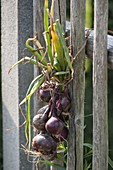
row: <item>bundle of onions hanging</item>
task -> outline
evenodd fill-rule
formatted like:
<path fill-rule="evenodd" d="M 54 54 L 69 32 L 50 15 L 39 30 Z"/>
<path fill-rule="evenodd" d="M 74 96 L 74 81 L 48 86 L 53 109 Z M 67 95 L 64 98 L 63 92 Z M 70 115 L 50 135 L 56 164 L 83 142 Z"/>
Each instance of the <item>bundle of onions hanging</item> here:
<path fill-rule="evenodd" d="M 32 81 L 27 91 L 25 98 L 21 101 L 20 106 L 25 103 L 27 103 L 26 129 L 25 133 L 28 143 L 28 148 L 42 155 L 51 155 L 52 159 L 56 155 L 58 144 L 66 140 L 67 140 L 68 134 L 68 130 L 66 121 L 64 112 L 65 113 L 69 112 L 71 105 L 71 101 L 68 87 L 70 82 L 73 78 L 73 65 L 72 67 L 73 61 L 71 56 L 70 58 L 70 51 L 66 45 L 64 33 L 61 25 L 59 20 L 54 21 L 53 16 L 53 8 L 54 2 L 53 0 L 51 10 L 49 13 L 48 4 L 48 0 L 45 0 L 44 13 L 44 24 L 45 32 L 43 33 L 46 45 L 46 47 L 42 47 L 42 46 L 38 40 L 37 34 L 32 38 L 27 39 L 26 43 L 26 47 L 31 53 L 31 57 L 25 57 L 13 65 L 9 71 L 10 72 L 16 65 L 21 63 L 27 61 L 36 66 L 40 69 L 41 74 L 34 79 Z M 31 121 L 30 102 L 31 97 L 35 93 L 37 93 L 39 97 L 42 102 L 47 103 L 47 105 L 40 109 L 37 114 L 33 118 Z M 31 125 L 35 128 L 38 134 L 31 139 Z M 36 49 L 31 45 L 31 41 L 35 45 Z M 48 23 L 50 17 L 50 25 Z M 31 123 L 32 120 L 32 124 Z"/>

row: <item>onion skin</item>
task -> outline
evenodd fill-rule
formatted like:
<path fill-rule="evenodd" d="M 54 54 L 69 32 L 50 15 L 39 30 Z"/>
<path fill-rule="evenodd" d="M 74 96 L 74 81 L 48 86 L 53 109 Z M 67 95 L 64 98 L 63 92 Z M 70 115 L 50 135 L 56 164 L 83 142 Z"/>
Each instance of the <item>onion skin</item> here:
<path fill-rule="evenodd" d="M 64 91 L 60 93 L 60 91 L 59 91 L 58 95 L 59 94 L 58 99 L 57 97 L 55 103 L 56 101 L 56 108 L 58 112 L 59 113 L 64 112 L 68 112 L 71 106 L 71 102 L 68 88 L 66 86 L 64 90 Z M 59 90 L 61 89 L 57 89 Z M 56 97 L 56 94 L 55 95 Z"/>
<path fill-rule="evenodd" d="M 60 133 L 61 134 L 55 135 L 56 139 L 57 142 L 61 142 L 67 139 L 68 137 L 69 131 L 67 127 L 65 126 Z"/>
<path fill-rule="evenodd" d="M 38 130 L 44 130 L 45 128 L 45 120 L 43 120 L 43 114 L 38 114 L 34 116 L 32 125 Z"/>
<path fill-rule="evenodd" d="M 64 127 L 64 124 L 58 117 L 52 116 L 47 122 L 45 126 L 45 128 L 47 131 L 49 133 L 53 135 L 57 135 L 61 132 Z"/>
<path fill-rule="evenodd" d="M 50 111 L 50 106 L 49 106 L 45 109 L 47 110 L 43 109 L 46 111 L 42 114 L 38 114 L 34 116 L 32 125 L 38 130 L 41 131 L 39 130 L 44 130 L 45 128 L 45 124 L 48 119 L 48 115 Z"/>
<path fill-rule="evenodd" d="M 50 89 L 39 89 L 38 94 L 41 100 L 45 102 L 49 102 L 51 98 L 51 94 Z"/>
<path fill-rule="evenodd" d="M 37 111 L 37 114 L 43 114 L 45 112 L 48 107 L 49 109 L 49 105 L 46 105 L 42 107 Z"/>
<path fill-rule="evenodd" d="M 49 104 L 40 109 L 34 117 L 33 119 L 33 123 L 32 123 L 35 128 L 40 131 L 40 134 L 37 135 L 33 138 L 32 143 L 32 149 L 40 153 L 44 156 L 50 156 L 52 160 L 56 156 L 57 144 L 58 143 L 67 140 L 69 131 L 65 124 L 65 116 L 63 115 L 64 111 L 66 114 L 69 110 L 71 105 L 71 102 L 69 94 L 68 89 L 61 88 L 61 87 L 59 84 L 57 87 L 57 84 L 55 88 L 50 91 L 50 88 L 46 87 L 45 89 L 45 86 L 40 88 L 38 92 L 40 99 L 45 102 L 49 102 Z"/>
<path fill-rule="evenodd" d="M 57 144 L 53 138 L 47 134 L 39 134 L 35 136 L 32 141 L 32 149 L 43 154 L 43 155 L 47 155 L 56 153 Z"/>
<path fill-rule="evenodd" d="M 61 105 L 63 113 L 64 112 L 68 112 L 71 106 L 71 103 L 69 99 L 65 96 L 63 96 L 61 100 Z"/>
<path fill-rule="evenodd" d="M 61 103 L 61 99 L 59 99 L 56 101 L 56 105 L 57 111 L 59 114 L 63 111 Z"/>
<path fill-rule="evenodd" d="M 58 115 L 57 114 L 56 102 L 58 99 L 57 89 L 56 88 L 52 94 L 52 95 L 51 104 L 52 102 L 51 106 L 51 110 L 50 111 L 51 115 L 50 119 L 46 122 L 45 128 L 49 134 L 50 133 L 52 135 L 57 135 L 61 132 L 65 125 L 63 121 L 59 119 Z"/>

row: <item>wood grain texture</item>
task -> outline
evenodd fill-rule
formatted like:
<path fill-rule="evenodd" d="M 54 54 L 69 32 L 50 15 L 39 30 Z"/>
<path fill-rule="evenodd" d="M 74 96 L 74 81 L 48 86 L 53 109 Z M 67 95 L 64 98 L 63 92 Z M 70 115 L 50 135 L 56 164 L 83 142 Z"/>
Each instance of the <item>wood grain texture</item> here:
<path fill-rule="evenodd" d="M 108 117 L 107 104 L 107 36 L 108 16 L 108 1 L 106 0 L 100 1 L 102 0 L 95 0 L 94 9 L 94 43 L 93 62 L 93 170 L 107 170 L 108 168 L 108 122 L 107 115 Z"/>
<path fill-rule="evenodd" d="M 78 56 L 74 64 L 74 71 L 75 69 L 73 80 L 71 87 L 71 91 L 72 103 L 70 121 L 69 135 L 68 148 L 68 155 L 67 166 L 67 170 L 83 170 L 83 140 L 84 136 L 83 132 L 84 122 L 84 94 L 85 84 L 84 67 L 85 51 L 83 48 L 83 50 Z M 76 54 L 80 49 L 84 43 L 85 39 L 85 31 L 84 33 L 85 25 L 85 0 L 80 0 L 82 1 L 76 0 L 71 0 L 70 8 L 71 14 L 71 39 L 72 51 L 72 55 L 75 56 Z"/>
<path fill-rule="evenodd" d="M 66 0 L 55 0 L 54 3 L 54 17 L 55 21 L 57 19 L 59 19 L 61 24 L 62 24 L 63 29 L 65 30 L 66 20 Z"/>
<path fill-rule="evenodd" d="M 40 0 L 42 1 L 38 0 L 34 0 L 33 2 L 34 14 L 34 32 L 38 32 L 38 38 L 42 45 L 43 43 L 44 45 L 44 39 L 42 34 L 44 31 L 44 4 L 45 0 Z"/>
<path fill-rule="evenodd" d="M 38 32 L 38 39 L 42 45 L 43 47 L 45 44 L 45 42 L 43 37 L 44 27 L 44 4 L 45 0 L 35 0 L 33 1 L 34 19 L 34 33 L 37 32 Z M 34 94 L 34 114 L 38 113 L 36 112 L 46 103 L 44 103 L 40 100 L 38 95 L 36 94 L 38 93 Z M 50 170 L 50 166 L 47 165 L 43 163 L 41 163 L 37 165 L 38 170 Z M 35 77 L 40 74 L 40 70 L 36 67 L 38 66 L 33 66 L 35 67 L 34 70 L 34 77 Z M 36 166 L 34 164 L 33 169 L 34 170 L 36 170 Z"/>
<path fill-rule="evenodd" d="M 108 67 L 109 69 L 113 69 L 113 36 L 109 35 L 107 35 L 107 61 Z M 94 32 L 92 29 L 90 32 L 90 35 L 89 35 L 85 50 L 86 50 L 86 54 L 89 58 L 93 59 L 93 44 L 94 40 L 93 42 L 94 38 Z"/>
<path fill-rule="evenodd" d="M 36 33 L 37 31 L 38 35 L 38 38 L 39 42 L 43 45 L 41 46 L 45 46 L 45 43 L 43 35 L 44 29 L 44 4 L 45 0 L 40 0 L 42 1 L 38 0 L 34 0 L 33 3 L 33 10 L 34 18 L 33 16 L 34 21 L 33 26 L 34 24 L 34 33 Z M 38 110 L 44 105 L 42 101 L 41 102 L 37 94 L 34 94 L 34 111 L 36 115 L 37 111 Z M 34 77 L 35 77 L 40 74 L 40 70 L 36 67 L 38 66 L 34 66 Z"/>
<path fill-rule="evenodd" d="M 108 67 L 109 69 L 113 69 L 113 36 L 109 35 L 107 35 L 107 57 Z M 94 37 L 94 30 L 89 29 L 90 31 L 90 35 L 89 33 L 87 44 L 86 42 L 85 52 L 88 58 L 93 59 L 93 51 Z M 66 34 L 69 35 L 70 33 L 70 22 L 68 21 L 66 21 Z M 88 28 L 85 29 L 85 34 L 87 34 Z"/>
<path fill-rule="evenodd" d="M 54 3 L 55 1 L 54 8 L 54 20 L 59 19 L 60 22 L 64 30 L 65 30 L 66 24 L 66 0 L 55 0 Z M 61 160 L 55 159 L 54 162 L 55 163 L 60 165 L 63 166 L 63 162 Z M 54 166 L 51 166 L 51 170 L 58 170 L 58 168 Z M 64 156 L 62 152 L 60 156 L 63 157 Z"/>
<path fill-rule="evenodd" d="M 1 63 L 2 77 L 1 81 L 2 89 L 2 104 L 3 126 L 3 170 L 11 170 L 13 169 L 18 170 L 22 169 L 23 170 L 32 170 L 32 163 L 28 162 L 26 153 L 22 150 L 22 145 L 26 145 L 25 129 L 23 128 L 26 126 L 22 126 L 19 129 L 19 125 L 22 125 L 24 121 L 23 116 L 21 112 L 19 107 L 19 103 L 25 98 L 28 86 L 33 78 L 33 66 L 29 64 L 23 65 L 22 63 L 12 70 L 10 74 L 8 74 L 9 69 L 18 61 L 23 58 L 23 50 L 25 47 L 25 43 L 28 38 L 33 36 L 33 29 L 32 25 L 33 21 L 33 7 L 32 0 L 12 0 L 8 1 L 6 0 L 2 0 L 1 3 Z M 26 112 L 26 108 L 23 104 L 22 109 L 23 114 L 27 113 Z M 33 103 L 32 102 L 31 107 L 32 113 L 34 110 Z"/>

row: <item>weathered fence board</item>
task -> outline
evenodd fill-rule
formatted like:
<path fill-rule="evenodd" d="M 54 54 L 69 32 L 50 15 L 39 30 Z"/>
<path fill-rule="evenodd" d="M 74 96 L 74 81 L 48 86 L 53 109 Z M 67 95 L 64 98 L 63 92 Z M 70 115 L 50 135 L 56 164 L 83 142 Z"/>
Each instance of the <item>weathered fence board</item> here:
<path fill-rule="evenodd" d="M 55 3 L 54 6 L 54 17 L 55 21 L 57 19 L 59 19 L 61 24 L 62 24 L 64 30 L 65 30 L 66 20 L 66 0 L 55 0 L 54 3 Z"/>
<path fill-rule="evenodd" d="M 84 67 L 85 51 L 83 48 L 83 50 L 78 56 L 74 64 L 74 70 L 75 70 L 71 89 L 72 97 L 72 106 L 70 119 L 69 136 L 68 147 L 68 151 L 67 170 L 83 170 L 83 142 L 84 134 L 83 136 L 84 120 L 84 92 L 85 86 Z M 85 25 L 85 0 L 80 0 L 82 1 L 76 0 L 71 0 L 71 9 L 70 7 L 71 15 L 71 39 L 72 51 L 72 55 L 75 56 L 76 54 L 80 49 L 84 43 L 85 41 L 85 31 L 84 33 Z"/>
<path fill-rule="evenodd" d="M 107 116 L 108 118 L 107 103 L 107 38 L 108 18 L 108 1 L 106 0 L 100 1 L 102 0 L 95 0 L 94 13 L 94 43 L 93 62 L 93 170 L 107 170 L 108 168 L 108 121 Z"/>
<path fill-rule="evenodd" d="M 107 57 L 108 67 L 109 69 L 113 69 L 113 36 L 109 35 L 107 35 Z M 89 29 L 89 34 L 85 49 L 85 52 L 88 58 L 93 59 L 93 51 L 94 37 L 94 30 Z M 66 21 L 66 31 L 69 36 L 70 33 L 70 22 Z M 85 34 L 87 34 L 88 28 L 85 29 Z"/>
<path fill-rule="evenodd" d="M 8 71 L 12 65 L 22 57 L 22 51 L 25 46 L 26 39 L 33 36 L 33 32 L 38 32 L 38 38 L 43 46 L 44 42 L 42 35 L 44 30 L 43 19 L 44 0 L 19 0 L 21 1 L 13 0 L 8 1 L 6 0 L 1 0 L 2 12 L 2 91 L 3 113 L 3 141 L 4 163 L 4 170 L 13 170 L 11 169 L 20 170 L 32 170 L 32 164 L 27 161 L 27 155 L 19 149 L 21 144 L 25 144 L 26 141 L 24 135 L 24 127 L 18 128 L 20 123 L 21 124 L 25 121 L 19 112 L 19 103 L 25 96 L 26 91 L 33 77 L 40 73 L 36 67 L 34 68 L 30 65 L 21 65 L 17 67 L 8 75 Z M 73 81 L 70 88 L 72 100 L 72 105 L 70 119 L 68 146 L 67 170 L 83 170 L 83 160 L 84 116 L 84 102 L 85 80 L 85 71 L 84 67 L 85 51 L 88 57 L 93 58 L 93 170 L 108 170 L 108 135 L 107 112 L 107 64 L 110 69 L 113 69 L 113 36 L 107 36 L 108 1 L 104 0 L 95 0 L 95 16 L 94 31 L 92 30 L 88 38 L 86 46 L 77 57 L 74 66 L 74 74 Z M 71 52 L 74 57 L 83 46 L 85 41 L 85 0 L 71 0 L 70 4 L 71 8 L 71 26 L 69 27 L 71 35 L 71 46 L 72 44 Z M 66 0 L 55 0 L 55 19 L 60 19 L 60 20 L 65 30 L 66 12 Z M 43 105 L 37 98 L 37 94 L 34 94 L 34 106 L 31 107 L 32 111 L 36 114 L 37 110 Z M 43 165 L 39 165 L 39 170 L 56 170 L 56 168 Z M 23 113 L 27 110 L 23 105 Z M 51 0 L 48 2 L 51 3 Z"/>
<path fill-rule="evenodd" d="M 33 30 L 35 34 L 37 31 L 38 35 L 38 39 L 43 47 L 45 44 L 43 35 L 44 29 L 44 4 L 45 0 L 34 0 L 33 3 L 33 12 L 34 16 L 33 20 L 34 18 L 33 24 L 34 26 L 34 30 Z M 37 95 L 37 94 L 38 93 L 34 94 L 34 114 L 36 114 L 39 109 L 43 106 L 43 102 L 41 102 Z M 38 170 L 42 170 L 47 169 L 45 170 L 50 170 L 50 166 L 45 165 L 44 163 L 41 163 L 37 165 Z M 38 66 L 34 66 L 34 77 L 36 77 L 39 73 L 40 75 L 40 70 L 36 67 Z M 35 170 L 36 168 L 35 164 L 34 163 L 33 168 Z"/>
<path fill-rule="evenodd" d="M 33 30 L 35 34 L 37 31 L 38 35 L 38 39 L 42 45 L 46 44 L 44 42 L 43 31 L 44 33 L 44 21 L 43 23 L 44 15 L 44 0 L 40 1 L 41 0 L 34 0 L 33 3 L 33 8 L 34 6 L 33 11 L 34 16 L 33 20 L 34 19 L 33 23 L 34 27 L 34 30 Z M 37 99 L 39 98 L 38 97 L 37 94 L 34 94 L 34 111 L 35 113 L 33 114 L 36 114 L 38 109 L 41 108 L 42 104 L 43 105 L 41 101 Z M 34 66 L 35 70 L 34 68 L 34 77 L 36 77 L 39 72 L 40 72 L 38 68 L 37 70 L 37 66 Z"/>
<path fill-rule="evenodd" d="M 61 23 L 64 30 L 65 30 L 66 24 L 66 0 L 55 0 L 54 3 L 54 20 L 59 19 L 60 23 Z M 59 160 L 55 159 L 57 160 L 54 160 L 54 163 L 61 165 L 63 165 L 63 162 Z M 50 169 L 53 170 L 58 170 L 58 168 L 53 166 L 52 165 Z M 64 156 L 62 153 L 62 158 Z"/>
<path fill-rule="evenodd" d="M 43 14 L 44 8 L 44 2 L 46 1 L 42 0 L 44 1 L 37 0 L 39 1 L 35 0 L 34 0 L 33 4 L 34 8 L 34 32 L 38 32 L 38 38 L 42 45 L 46 44 L 44 42 L 43 35 L 42 35 L 44 31 L 44 12 Z M 66 0 L 55 0 L 54 9 L 54 18 L 55 20 L 58 19 L 60 20 L 62 24 L 64 29 L 65 29 L 66 15 Z M 38 99 L 37 94 L 36 94 L 34 98 L 34 105 L 35 115 L 37 111 L 42 105 L 42 101 L 41 103 L 40 100 L 36 100 Z M 45 167 L 43 164 L 39 164 L 38 169 L 40 170 L 40 169 L 42 170 L 47 169 L 45 170 L 49 169 L 54 170 L 58 169 L 54 167 L 49 167 L 45 165 Z M 38 73 L 39 75 L 39 70 L 35 67 L 35 77 Z M 51 0 L 49 0 L 49 8 L 51 5 Z M 57 162 L 57 160 L 54 161 Z M 35 167 L 34 168 L 35 170 Z"/>
<path fill-rule="evenodd" d="M 107 35 L 107 57 L 108 67 L 109 69 L 113 69 L 113 36 L 109 35 Z M 89 34 L 88 40 L 86 46 L 85 50 L 86 48 L 86 54 L 89 58 L 93 59 L 93 49 L 94 35 L 94 31 L 92 31 L 94 30 L 90 31 L 90 36 Z"/>
<path fill-rule="evenodd" d="M 3 111 L 2 109 L 3 117 L 3 150 L 4 170 L 10 170 L 14 169 L 17 170 L 21 169 L 23 170 L 28 169 L 26 170 L 31 170 L 32 166 L 32 164 L 27 161 L 27 155 L 21 150 L 20 149 L 20 144 L 24 144 L 25 146 L 26 141 L 24 135 L 24 126 L 23 128 L 19 128 L 19 124 L 22 124 L 24 121 L 23 117 L 19 113 L 19 103 L 25 96 L 26 91 L 33 77 L 33 68 L 29 65 L 24 66 L 22 65 L 18 67 L 16 67 L 8 76 L 8 72 L 11 66 L 21 58 L 22 58 L 22 51 L 25 46 L 25 42 L 28 37 L 31 36 L 32 38 L 33 30 L 32 24 L 33 22 L 33 9 L 32 0 L 23 0 L 25 1 L 20 0 L 19 2 L 16 0 L 12 0 L 8 1 L 6 0 L 2 0 L 1 2 L 2 22 L 2 95 Z M 25 108 L 23 108 L 24 113 L 25 112 Z M 31 108 L 33 111 L 33 106 Z"/>

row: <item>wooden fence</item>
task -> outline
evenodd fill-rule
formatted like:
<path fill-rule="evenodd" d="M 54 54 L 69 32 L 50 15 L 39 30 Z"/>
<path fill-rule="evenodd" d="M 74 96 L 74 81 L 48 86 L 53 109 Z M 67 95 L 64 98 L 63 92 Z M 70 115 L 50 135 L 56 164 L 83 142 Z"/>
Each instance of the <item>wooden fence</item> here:
<path fill-rule="evenodd" d="M 33 77 L 39 71 L 29 65 L 24 66 L 19 66 L 9 75 L 7 74 L 10 67 L 22 56 L 21 52 L 25 46 L 25 42 L 28 37 L 32 37 L 34 31 L 38 31 L 40 36 L 43 31 L 43 10 L 44 0 L 9 0 L 11 1 L 1 0 L 2 14 L 2 91 L 3 113 L 3 136 L 4 170 L 13 170 L 11 169 L 20 170 L 32 170 L 32 164 L 27 161 L 27 157 L 19 148 L 21 143 L 25 145 L 24 133 L 24 129 L 17 127 L 23 122 L 23 118 L 19 114 L 19 110 L 18 103 L 24 98 L 27 87 Z M 107 64 L 111 68 L 113 68 L 112 62 L 113 54 L 113 48 L 110 48 L 113 41 L 113 39 L 110 35 L 107 39 L 108 11 L 108 0 L 95 0 L 94 5 L 94 32 L 91 32 L 87 42 L 86 49 L 84 48 L 78 55 L 74 64 L 75 74 L 70 88 L 71 92 L 72 102 L 71 115 L 69 121 L 70 124 L 69 129 L 68 150 L 67 165 L 67 170 L 83 170 L 83 153 L 84 131 L 84 102 L 85 80 L 85 71 L 84 67 L 85 55 L 85 51 L 88 56 L 93 58 L 93 151 L 92 170 L 108 170 L 108 133 L 107 88 Z M 85 13 L 86 11 L 85 0 L 70 0 L 70 36 L 71 34 L 70 42 L 72 46 L 72 54 L 74 57 L 83 46 L 85 42 Z M 59 18 L 64 28 L 65 28 L 66 16 L 66 0 L 55 0 L 55 17 Z M 32 111 L 36 112 L 40 105 L 39 101 L 36 102 L 36 95 L 35 97 L 35 101 L 32 105 Z M 48 166 L 40 169 L 50 169 Z M 44 41 L 39 37 L 40 41 Z M 56 168 L 51 167 L 52 170 Z"/>

